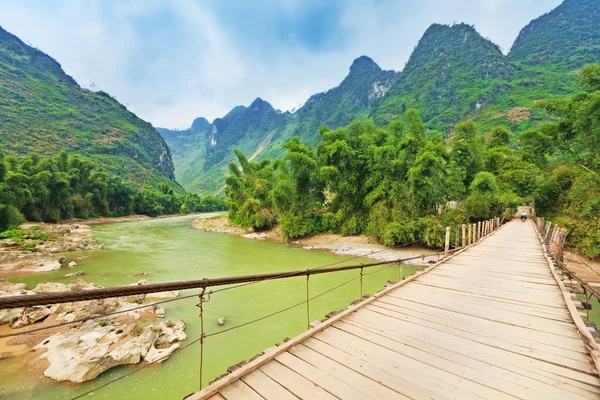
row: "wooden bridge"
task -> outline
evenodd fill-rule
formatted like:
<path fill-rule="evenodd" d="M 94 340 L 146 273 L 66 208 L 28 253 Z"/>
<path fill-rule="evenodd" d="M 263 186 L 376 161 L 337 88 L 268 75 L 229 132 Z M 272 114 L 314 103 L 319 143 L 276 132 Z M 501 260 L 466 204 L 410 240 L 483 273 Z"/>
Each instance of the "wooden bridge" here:
<path fill-rule="evenodd" d="M 599 353 L 594 340 L 579 316 L 569 294 L 557 276 L 532 223 L 512 221 L 474 246 L 465 249 L 420 273 L 389 287 L 278 347 L 267 350 L 258 358 L 193 395 L 191 399 L 231 400 L 244 399 L 503 399 L 600 399 L 600 380 L 598 376 Z"/>

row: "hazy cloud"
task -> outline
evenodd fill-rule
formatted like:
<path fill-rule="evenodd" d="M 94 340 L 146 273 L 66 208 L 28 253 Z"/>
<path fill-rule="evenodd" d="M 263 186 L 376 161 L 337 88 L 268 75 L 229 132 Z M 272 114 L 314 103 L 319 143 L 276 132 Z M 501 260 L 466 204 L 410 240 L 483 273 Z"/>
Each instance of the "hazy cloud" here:
<path fill-rule="evenodd" d="M 88 87 L 92 84 L 114 96 L 136 114 L 158 126 L 174 128 L 188 127 L 195 117 L 204 116 L 210 120 L 223 115 L 236 105 L 249 103 L 257 96 L 284 110 L 295 107 L 313 94 L 334 87 L 344 78 L 353 59 L 363 54 L 371 57 L 384 69 L 401 70 L 421 36 L 431 23 L 468 23 L 507 52 L 521 29 L 532 19 L 556 7 L 561 0 L 424 0 L 417 2 L 410 0 L 286 0 L 277 2 L 264 0 L 152 0 L 113 1 L 95 0 L 24 0 L 17 2 L 0 2 L 0 25 L 53 57 L 83 86 Z"/>

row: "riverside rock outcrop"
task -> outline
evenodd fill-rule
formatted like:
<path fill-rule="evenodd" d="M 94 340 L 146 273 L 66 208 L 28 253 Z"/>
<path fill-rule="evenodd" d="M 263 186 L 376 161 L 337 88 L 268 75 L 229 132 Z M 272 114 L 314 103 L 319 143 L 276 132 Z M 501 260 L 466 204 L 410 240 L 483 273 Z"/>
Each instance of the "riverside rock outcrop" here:
<path fill-rule="evenodd" d="M 44 372 L 45 376 L 58 381 L 68 381 L 78 383 L 84 382 L 95 378 L 100 374 L 112 368 L 121 365 L 136 364 L 143 361 L 148 362 L 162 361 L 179 348 L 179 342 L 186 339 L 185 324 L 181 319 L 176 322 L 168 321 L 142 328 L 136 324 L 126 325 L 115 323 L 110 323 L 103 326 L 96 321 L 89 321 L 67 331 L 53 335 L 35 347 L 36 351 L 47 350 L 40 358 L 46 359 L 50 365 Z"/>
<path fill-rule="evenodd" d="M 38 306 L 5 310 L 0 310 L 0 325 L 8 324 L 13 328 L 18 328 L 43 321 L 44 325 L 75 321 L 75 323 L 44 334 L 45 331 L 36 332 L 25 341 L 34 349 L 33 357 L 38 356 L 47 361 L 49 365 L 44 372 L 45 376 L 58 381 L 83 382 L 93 379 L 103 372 L 116 366 L 146 362 L 162 362 L 179 348 L 179 342 L 186 340 L 185 325 L 183 320 L 162 322 L 154 325 L 145 326 L 132 320 L 140 320 L 142 316 L 153 319 L 165 317 L 165 309 L 154 305 L 137 310 L 141 303 L 147 299 L 144 295 L 56 304 L 49 306 Z M 96 285 L 79 279 L 68 284 L 48 282 L 39 283 L 34 289 L 28 291 L 25 284 L 13 284 L 0 279 L 0 297 L 20 295 L 35 295 L 39 293 L 78 291 L 100 288 Z M 169 292 L 162 294 L 165 298 L 177 297 L 178 292 Z M 146 280 L 136 284 L 147 284 Z M 118 315 L 107 315 L 118 311 Z"/>

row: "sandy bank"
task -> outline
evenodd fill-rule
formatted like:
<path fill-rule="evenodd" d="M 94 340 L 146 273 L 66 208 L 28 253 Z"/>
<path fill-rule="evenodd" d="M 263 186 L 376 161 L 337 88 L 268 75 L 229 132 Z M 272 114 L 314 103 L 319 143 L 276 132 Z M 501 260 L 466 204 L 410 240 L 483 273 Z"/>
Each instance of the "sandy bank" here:
<path fill-rule="evenodd" d="M 16 275 L 39 272 L 48 272 L 64 267 L 75 267 L 77 264 L 76 260 L 67 260 L 61 253 L 86 250 L 96 250 L 104 247 L 94 241 L 91 229 L 88 225 L 77 223 L 68 224 L 26 223 L 21 226 L 23 236 L 19 237 L 0 240 L 0 276 Z"/>
<path fill-rule="evenodd" d="M 406 247 L 387 247 L 378 243 L 374 239 L 364 235 L 356 236 L 344 236 L 333 234 L 323 234 L 288 242 L 282 239 L 277 227 L 272 230 L 264 232 L 254 232 L 229 223 L 227 216 L 206 218 L 199 218 L 192 222 L 192 228 L 208 232 L 216 232 L 241 236 L 249 239 L 274 241 L 282 243 L 296 244 L 308 250 L 327 250 L 337 254 L 368 258 L 385 261 L 424 255 L 429 256 L 422 260 L 415 260 L 410 263 L 419 264 L 438 258 L 433 251 L 417 245 Z"/>

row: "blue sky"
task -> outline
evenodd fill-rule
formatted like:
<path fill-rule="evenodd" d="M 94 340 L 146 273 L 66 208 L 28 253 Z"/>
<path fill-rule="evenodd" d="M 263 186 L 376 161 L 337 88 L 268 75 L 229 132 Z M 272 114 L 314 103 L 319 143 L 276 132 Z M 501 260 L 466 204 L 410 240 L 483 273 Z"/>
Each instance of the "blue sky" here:
<path fill-rule="evenodd" d="M 130 0 L 126 1 L 92 0 L 23 0 L 0 2 L 0 26 L 52 56 L 84 87 L 95 86 L 113 95 L 139 116 L 159 127 L 188 128 L 195 117 L 203 116 L 210 120 L 223 115 L 237 104 L 249 105 L 256 96 L 267 100 L 276 108 L 287 110 L 298 106 L 312 94 L 337 86 L 347 73 L 353 60 L 362 55 L 370 56 L 384 69 L 401 70 L 424 31 L 433 23 L 449 24 L 463 22 L 474 25 L 481 34 L 498 44 L 506 53 L 521 29 L 531 20 L 557 6 L 562 0 L 288 0 Z"/>

